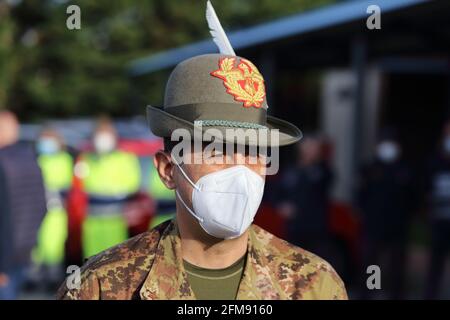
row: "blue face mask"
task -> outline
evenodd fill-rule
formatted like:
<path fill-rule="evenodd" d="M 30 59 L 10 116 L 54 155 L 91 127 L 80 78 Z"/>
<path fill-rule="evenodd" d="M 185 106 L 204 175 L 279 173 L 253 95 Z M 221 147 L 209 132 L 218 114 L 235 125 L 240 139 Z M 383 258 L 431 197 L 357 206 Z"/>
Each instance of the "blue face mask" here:
<path fill-rule="evenodd" d="M 41 138 L 37 143 L 37 150 L 39 154 L 53 154 L 58 152 L 59 150 L 59 145 L 57 141 L 55 139 L 51 138 Z"/>

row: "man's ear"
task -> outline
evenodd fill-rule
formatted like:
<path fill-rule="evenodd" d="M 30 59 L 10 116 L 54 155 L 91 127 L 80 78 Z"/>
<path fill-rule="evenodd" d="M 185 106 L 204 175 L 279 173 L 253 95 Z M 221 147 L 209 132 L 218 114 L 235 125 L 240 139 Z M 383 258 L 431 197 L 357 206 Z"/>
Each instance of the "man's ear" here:
<path fill-rule="evenodd" d="M 170 154 L 164 151 L 160 150 L 155 155 L 153 159 L 154 165 L 159 174 L 159 177 L 166 187 L 172 190 L 176 188 L 175 182 L 173 177 L 174 175 L 174 165 L 171 159 Z"/>

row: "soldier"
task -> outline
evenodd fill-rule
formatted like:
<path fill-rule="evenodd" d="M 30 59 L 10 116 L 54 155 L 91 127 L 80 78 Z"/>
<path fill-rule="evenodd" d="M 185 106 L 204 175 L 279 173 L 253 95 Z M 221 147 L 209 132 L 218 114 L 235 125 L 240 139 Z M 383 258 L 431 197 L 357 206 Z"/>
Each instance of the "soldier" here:
<path fill-rule="evenodd" d="M 77 165 L 83 169 L 79 177 L 83 185 L 83 190 L 87 193 L 89 203 L 87 217 L 83 222 L 82 233 L 83 256 L 87 258 L 123 241 L 128 238 L 128 228 L 125 216 L 125 207 L 138 192 L 140 188 L 140 167 L 138 158 L 133 154 L 118 149 L 118 134 L 112 122 L 106 118 L 101 118 L 98 122 L 93 135 L 94 152 L 86 152 L 81 154 Z"/>
<path fill-rule="evenodd" d="M 222 54 L 211 54 L 194 57 L 179 64 L 172 73 L 166 87 L 164 109 L 149 106 L 147 110 L 149 125 L 153 133 L 164 138 L 165 148 L 156 154 L 154 162 L 162 182 L 176 193 L 176 218 L 90 259 L 81 271 L 80 288 L 68 289 L 64 283 L 57 294 L 60 299 L 323 299 L 346 299 L 346 291 L 340 278 L 328 263 L 315 255 L 276 237 L 252 223 L 263 194 L 266 165 L 261 161 L 253 161 L 250 147 L 266 145 L 276 147 L 296 143 L 301 137 L 301 131 L 290 123 L 267 115 L 267 108 L 263 78 L 254 65 L 246 59 L 235 56 L 234 52 L 221 49 Z M 203 161 L 191 163 L 197 155 L 207 153 L 205 143 L 212 140 L 232 145 L 252 130 L 262 133 L 256 140 L 249 135 L 244 139 L 249 152 L 220 152 L 220 148 L 214 149 L 215 163 Z M 178 157 L 175 151 L 178 146 L 171 138 L 178 128 L 182 132 L 194 133 L 194 151 L 184 148 L 182 157 Z M 196 150 L 195 129 L 201 124 L 202 133 L 211 128 L 210 136 L 200 134 L 205 149 Z M 279 139 L 264 140 L 264 133 L 269 136 L 273 129 L 279 129 Z M 236 135 L 222 135 L 224 131 Z M 221 26 L 216 20 L 215 27 Z M 235 165 L 239 160 L 243 165 Z"/>
<path fill-rule="evenodd" d="M 416 205 L 413 178 L 411 171 L 402 153 L 402 149 L 396 131 L 390 128 L 386 128 L 381 131 L 375 151 L 375 157 L 362 168 L 359 176 L 358 191 L 358 202 L 362 213 L 363 239 L 363 275 L 361 283 L 362 287 L 362 298 L 375 298 L 375 290 L 368 290 L 365 279 L 367 265 L 382 265 L 382 260 L 386 261 L 386 269 L 390 272 L 385 272 L 381 282 L 387 283 L 383 288 L 390 299 L 404 299 L 404 276 L 406 272 L 408 237 L 412 216 Z"/>
<path fill-rule="evenodd" d="M 63 137 L 55 130 L 48 127 L 42 131 L 36 143 L 36 147 L 38 155 L 38 163 L 42 173 L 46 193 L 47 207 L 47 212 L 41 225 L 38 234 L 37 245 L 33 252 L 33 261 L 38 267 L 39 272 L 43 275 L 45 280 L 54 285 L 59 283 L 63 273 L 62 267 L 64 262 L 65 252 L 65 242 L 67 238 L 67 214 L 65 206 L 67 192 L 71 188 L 73 176 L 73 159 L 66 149 Z"/>
<path fill-rule="evenodd" d="M 310 250 L 323 257 L 330 257 L 329 241 L 330 235 L 328 226 L 329 192 L 333 178 L 333 174 L 323 155 L 323 140 L 320 136 L 314 135 L 309 135 L 304 138 L 301 144 L 298 145 L 298 160 L 295 167 L 287 169 L 282 178 L 279 189 L 281 202 L 280 207 L 280 213 L 285 216 L 290 220 L 288 227 L 288 240 L 296 245 L 302 245 L 303 248 Z"/>

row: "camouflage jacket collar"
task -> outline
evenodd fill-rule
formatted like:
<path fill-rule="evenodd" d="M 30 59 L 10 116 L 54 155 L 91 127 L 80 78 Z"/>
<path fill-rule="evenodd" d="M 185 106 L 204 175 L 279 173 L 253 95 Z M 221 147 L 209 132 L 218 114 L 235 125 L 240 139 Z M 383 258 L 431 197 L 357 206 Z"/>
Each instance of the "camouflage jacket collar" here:
<path fill-rule="evenodd" d="M 196 299 L 194 294 L 189 284 L 187 275 L 183 265 L 181 250 L 181 241 L 177 225 L 174 219 L 167 227 L 162 234 L 156 250 L 152 266 L 140 291 L 141 298 L 145 300 L 162 299 Z M 258 299 L 282 299 L 287 297 L 281 296 L 282 292 L 279 283 L 274 278 L 274 272 L 269 269 L 269 263 L 271 256 L 264 248 L 268 245 L 255 231 L 256 226 L 251 225 L 249 232 L 249 237 L 246 264 L 237 295 L 237 300 Z"/>

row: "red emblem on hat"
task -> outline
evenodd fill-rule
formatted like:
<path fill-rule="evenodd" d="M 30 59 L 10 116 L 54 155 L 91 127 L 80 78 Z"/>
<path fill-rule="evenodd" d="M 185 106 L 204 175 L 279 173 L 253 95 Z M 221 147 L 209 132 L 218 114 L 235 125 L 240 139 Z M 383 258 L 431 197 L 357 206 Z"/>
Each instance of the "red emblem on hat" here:
<path fill-rule="evenodd" d="M 264 79 L 254 64 L 245 59 L 241 59 L 237 66 L 235 66 L 236 58 L 223 58 L 219 60 L 219 69 L 211 72 L 212 76 L 222 79 L 223 83 L 227 90 L 226 92 L 232 95 L 236 101 L 243 102 L 243 106 L 248 108 L 252 106 L 258 108 L 262 107 L 265 95 L 266 95 L 264 83 Z"/>

